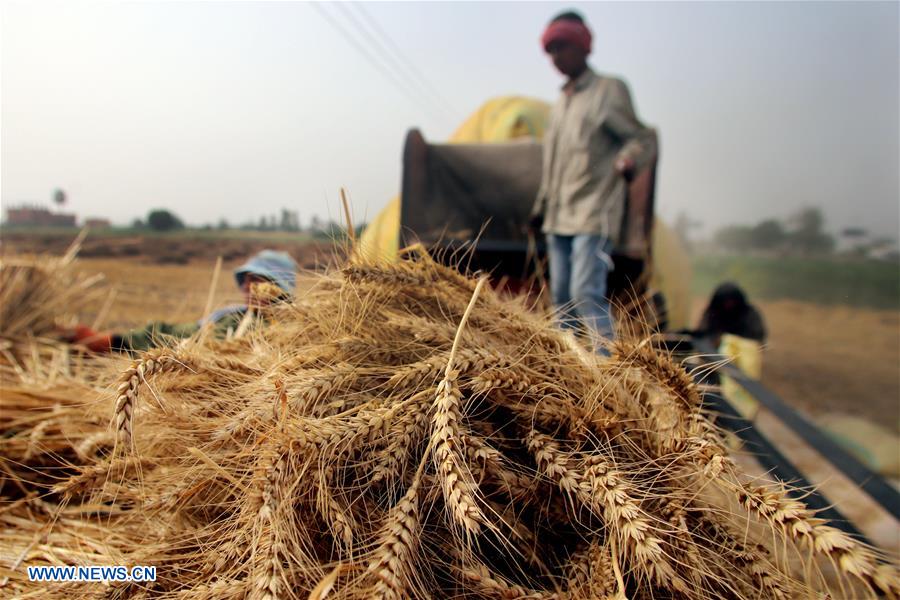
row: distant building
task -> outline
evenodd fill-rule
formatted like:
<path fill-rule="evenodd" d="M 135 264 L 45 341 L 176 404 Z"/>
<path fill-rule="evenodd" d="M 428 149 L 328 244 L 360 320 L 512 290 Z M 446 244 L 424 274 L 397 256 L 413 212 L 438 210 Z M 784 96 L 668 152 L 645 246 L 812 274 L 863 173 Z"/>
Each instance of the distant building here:
<path fill-rule="evenodd" d="M 87 218 L 85 221 L 85 226 L 94 229 L 105 229 L 111 227 L 111 223 L 108 219 L 102 218 Z"/>
<path fill-rule="evenodd" d="M 877 243 L 870 247 L 866 251 L 866 256 L 870 259 L 893 262 L 900 262 L 900 249 L 896 241 L 891 240 Z"/>
<path fill-rule="evenodd" d="M 28 226 L 71 227 L 76 227 L 76 214 L 53 213 L 49 209 L 42 207 L 24 207 L 11 208 L 7 209 L 7 224 L 11 225 Z"/>

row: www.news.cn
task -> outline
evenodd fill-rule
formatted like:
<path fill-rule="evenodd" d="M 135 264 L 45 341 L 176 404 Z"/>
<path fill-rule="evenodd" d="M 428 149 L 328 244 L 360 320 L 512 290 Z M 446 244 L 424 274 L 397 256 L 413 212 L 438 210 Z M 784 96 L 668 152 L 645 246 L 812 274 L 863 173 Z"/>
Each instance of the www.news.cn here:
<path fill-rule="evenodd" d="M 156 566 L 135 566 L 130 569 L 124 566 L 29 566 L 27 569 L 29 581 L 63 582 L 152 582 L 156 580 Z"/>

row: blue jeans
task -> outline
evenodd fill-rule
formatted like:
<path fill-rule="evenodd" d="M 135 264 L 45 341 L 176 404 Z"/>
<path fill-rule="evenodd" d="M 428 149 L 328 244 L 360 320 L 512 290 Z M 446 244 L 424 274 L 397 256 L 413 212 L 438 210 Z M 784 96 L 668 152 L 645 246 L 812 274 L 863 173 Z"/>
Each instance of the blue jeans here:
<path fill-rule="evenodd" d="M 561 326 L 565 328 L 577 328 L 579 320 L 586 329 L 595 350 L 600 349 L 599 338 L 613 339 L 613 324 L 607 292 L 607 276 L 612 267 L 611 251 L 613 246 L 606 236 L 584 234 L 571 236 L 547 234 L 547 244 L 549 259 L 551 293 L 554 306 L 558 311 Z"/>

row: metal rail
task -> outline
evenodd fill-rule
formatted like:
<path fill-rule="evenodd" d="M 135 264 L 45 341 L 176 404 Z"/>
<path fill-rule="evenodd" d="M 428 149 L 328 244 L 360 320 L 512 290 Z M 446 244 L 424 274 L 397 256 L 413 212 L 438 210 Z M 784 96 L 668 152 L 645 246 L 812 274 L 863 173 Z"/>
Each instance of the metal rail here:
<path fill-rule="evenodd" d="M 747 449 L 751 451 L 764 470 L 773 474 L 784 483 L 791 484 L 787 489 L 787 493 L 796 499 L 801 500 L 811 509 L 817 511 L 817 516 L 827 519 L 837 528 L 867 543 L 871 544 L 864 534 L 860 531 L 818 491 L 814 487 L 789 459 L 776 448 L 751 422 L 746 419 L 723 397 L 716 393 L 705 393 L 703 402 L 712 410 L 718 414 L 717 423 L 737 435 L 746 445 Z"/>
<path fill-rule="evenodd" d="M 900 522 L 900 493 L 882 477 L 877 474 L 811 423 L 799 413 L 784 403 L 780 398 L 757 381 L 748 377 L 738 369 L 730 365 L 725 365 L 717 370 L 722 374 L 729 376 L 767 409 L 859 487 L 896 519 Z M 692 340 L 693 346 L 708 356 L 707 363 L 718 353 L 704 340 Z"/>

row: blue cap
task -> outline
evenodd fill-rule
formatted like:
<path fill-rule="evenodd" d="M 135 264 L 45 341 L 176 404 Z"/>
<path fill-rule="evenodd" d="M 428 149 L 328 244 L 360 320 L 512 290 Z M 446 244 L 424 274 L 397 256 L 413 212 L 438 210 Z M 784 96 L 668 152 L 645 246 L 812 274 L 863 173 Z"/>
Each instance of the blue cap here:
<path fill-rule="evenodd" d="M 253 274 L 268 279 L 289 295 L 293 294 L 296 283 L 296 263 L 288 253 L 271 250 L 263 250 L 252 257 L 245 263 L 236 269 L 234 273 L 238 286 L 242 286 L 246 274 Z"/>

